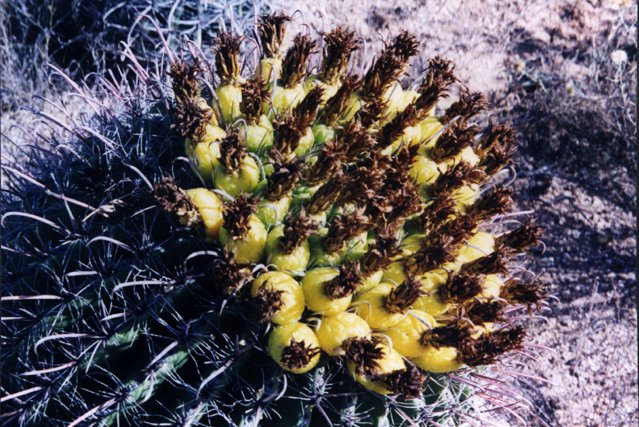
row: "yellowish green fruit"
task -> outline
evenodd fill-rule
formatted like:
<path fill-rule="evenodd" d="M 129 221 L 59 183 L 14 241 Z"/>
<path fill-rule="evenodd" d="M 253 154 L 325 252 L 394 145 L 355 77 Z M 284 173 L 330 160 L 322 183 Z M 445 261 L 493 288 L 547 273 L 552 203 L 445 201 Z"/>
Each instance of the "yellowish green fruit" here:
<path fill-rule="evenodd" d="M 500 294 L 501 289 L 504 285 L 504 281 L 498 275 L 494 274 L 490 274 L 486 276 L 482 285 L 482 297 L 487 299 L 491 299 L 498 298 Z"/>
<path fill-rule="evenodd" d="M 223 222 L 223 202 L 216 194 L 209 190 L 204 188 L 196 188 L 187 190 L 187 193 L 189 197 L 198 210 L 204 224 L 206 237 L 210 240 L 215 240 L 217 237 Z"/>
<path fill-rule="evenodd" d="M 300 157 L 307 153 L 310 150 L 314 143 L 314 136 L 311 127 L 308 127 L 304 135 L 301 137 L 298 145 L 294 152 L 296 156 Z"/>
<path fill-rule="evenodd" d="M 317 337 L 310 327 L 300 322 L 297 322 L 275 327 L 270 334 L 268 341 L 268 349 L 269 353 L 275 362 L 285 370 L 296 374 L 300 374 L 308 372 L 316 366 L 320 360 L 319 345 Z M 290 359 L 287 359 L 287 349 L 291 347 L 295 343 L 302 348 L 307 350 L 307 354 L 297 358 L 292 366 L 286 363 Z M 304 350 L 299 353 L 304 353 Z"/>
<path fill-rule="evenodd" d="M 387 103 L 385 122 L 391 121 L 398 113 L 403 111 L 419 96 L 418 92 L 411 90 L 404 90 L 398 82 L 389 87 L 383 97 Z"/>
<path fill-rule="evenodd" d="M 286 196 L 276 201 L 272 201 L 265 199 L 259 202 L 256 209 L 256 214 L 265 225 L 267 228 L 281 223 L 289 210 L 291 200 L 291 196 Z"/>
<path fill-rule="evenodd" d="M 443 264 L 442 266 L 417 277 L 424 285 L 425 290 L 428 290 L 433 287 L 440 285 L 446 282 L 448 276 L 448 272 L 454 272 L 459 270 L 461 264 L 456 262 Z M 400 284 L 404 282 L 406 278 L 405 268 L 402 261 L 394 261 L 386 267 L 383 271 L 382 281 L 396 284 Z"/>
<path fill-rule="evenodd" d="M 434 373 L 448 373 L 459 369 L 464 365 L 458 359 L 458 352 L 454 347 L 446 346 L 438 348 L 429 346 L 423 348 L 420 356 L 411 359 L 415 364 L 418 367 L 426 371 Z"/>
<path fill-rule="evenodd" d="M 404 255 L 409 255 L 414 253 L 418 251 L 423 247 L 425 235 L 422 233 L 415 233 L 417 234 L 412 234 L 404 238 L 401 243 L 400 249 Z"/>
<path fill-rule="evenodd" d="M 421 296 L 417 299 L 413 305 L 413 309 L 419 310 L 425 312 L 434 317 L 438 317 L 444 313 L 449 309 L 451 305 L 442 301 L 437 294 L 437 288 L 435 287 L 425 295 Z"/>
<path fill-rule="evenodd" d="M 304 87 L 302 83 L 300 83 L 290 88 L 288 88 L 277 86 L 273 91 L 272 103 L 273 107 L 277 113 L 281 113 L 296 106 L 302 101 L 305 95 Z"/>
<path fill-rule="evenodd" d="M 289 254 L 283 253 L 279 239 L 284 235 L 284 225 L 278 225 L 269 232 L 266 245 L 267 263 L 276 266 L 279 271 L 286 272 L 294 276 L 303 276 L 310 259 L 310 251 L 308 241 L 304 241 Z"/>
<path fill-rule="evenodd" d="M 352 295 L 334 299 L 329 297 L 326 293 L 325 288 L 326 283 L 338 276 L 339 271 L 331 267 L 320 267 L 308 271 L 301 281 L 306 303 L 309 309 L 315 312 L 328 316 L 343 312 L 348 308 L 352 300 Z"/>
<path fill-rule="evenodd" d="M 222 115 L 223 119 L 226 124 L 232 124 L 235 120 L 241 116 L 240 106 L 242 99 L 242 91 L 240 87 L 228 84 L 217 87 L 215 91 Z"/>
<path fill-rule="evenodd" d="M 260 170 L 255 160 L 251 156 L 246 156 L 238 169 L 232 172 L 227 171 L 223 165 L 219 164 L 214 171 L 214 181 L 216 188 L 224 191 L 234 197 L 244 193 L 251 192 L 257 187 L 260 179 Z"/>
<path fill-rule="evenodd" d="M 419 340 L 425 331 L 433 328 L 436 324 L 435 320 L 432 316 L 425 312 L 420 310 L 412 310 L 394 326 L 384 331 L 384 333 L 392 341 L 392 347 L 405 357 L 409 358 L 418 357 L 422 353 L 423 347 Z"/>
<path fill-rule="evenodd" d="M 452 200 L 454 200 L 457 208 L 463 211 L 469 206 L 473 204 L 476 199 L 478 195 L 479 190 L 479 186 L 476 184 L 467 184 L 453 191 L 451 195 Z"/>
<path fill-rule="evenodd" d="M 339 123 L 345 123 L 351 120 L 359 110 L 363 104 L 359 97 L 355 94 L 351 94 L 350 98 L 348 102 L 348 106 L 345 111 L 342 118 L 339 121 Z"/>
<path fill-rule="evenodd" d="M 328 84 L 321 81 L 316 75 L 312 75 L 307 78 L 304 82 L 304 88 L 306 93 L 310 92 L 314 87 L 320 87 L 322 90 L 321 101 L 320 105 L 322 106 L 332 97 L 336 94 L 338 90 L 341 85 L 339 82 L 334 84 Z"/>
<path fill-rule="evenodd" d="M 403 283 L 406 277 L 403 262 L 399 261 L 395 261 L 390 264 L 383 270 L 382 281 L 391 283 L 395 284 L 399 284 Z"/>
<path fill-rule="evenodd" d="M 424 148 L 432 148 L 435 144 L 441 134 L 441 130 L 444 128 L 442 124 L 437 117 L 429 116 L 420 122 L 419 126 L 421 130 L 421 141 L 424 141 Z"/>
<path fill-rule="evenodd" d="M 465 245 L 460 248 L 457 257 L 457 261 L 462 264 L 471 262 L 489 254 L 493 252 L 495 243 L 493 236 L 489 233 L 483 232 L 478 232 L 468 239 Z"/>
<path fill-rule="evenodd" d="M 435 181 L 442 172 L 439 165 L 428 157 L 423 155 L 417 155 L 414 162 L 411 167 L 410 173 L 416 184 L 421 187 L 422 186 L 434 183 Z"/>
<path fill-rule="evenodd" d="M 234 238 L 225 228 L 221 228 L 219 234 L 220 243 L 224 246 L 227 251 L 234 254 L 234 260 L 240 264 L 257 263 L 262 259 L 267 238 L 267 232 L 265 226 L 255 215 L 251 215 L 248 226 L 248 231 L 240 238 Z"/>
<path fill-rule="evenodd" d="M 262 115 L 258 123 L 246 126 L 246 143 L 247 147 L 250 152 L 263 152 L 272 146 L 273 142 L 273 129 L 271 124 L 266 115 Z"/>
<path fill-rule="evenodd" d="M 384 330 L 397 324 L 406 315 L 401 313 L 393 313 L 387 310 L 385 303 L 387 297 L 396 286 L 383 282 L 368 291 L 356 296 L 352 304 L 356 307 L 356 313 L 366 321 L 373 330 Z"/>
<path fill-rule="evenodd" d="M 196 103 L 201 109 L 206 110 L 212 110 L 211 105 L 207 102 L 205 98 L 200 96 L 198 98 Z M 212 114 L 210 119 L 209 120 L 209 124 L 216 127 L 219 127 L 219 123 L 215 114 Z"/>
<path fill-rule="evenodd" d="M 188 158 L 193 161 L 200 175 L 205 181 L 210 182 L 213 177 L 213 171 L 219 163 L 220 153 L 220 141 L 226 134 L 224 130 L 216 126 L 207 125 L 205 135 L 198 141 L 194 141 L 188 138 L 185 141 L 185 152 Z"/>
<path fill-rule="evenodd" d="M 472 147 L 468 146 L 463 149 L 456 157 L 457 162 L 464 162 L 468 164 L 472 167 L 478 166 L 480 160 L 479 156 L 475 152 Z"/>
<path fill-rule="evenodd" d="M 256 67 L 256 77 L 259 76 L 263 84 L 267 84 L 271 83 L 276 79 L 280 79 L 281 65 L 282 61 L 281 58 L 266 58 L 261 60 L 258 67 Z"/>
<path fill-rule="evenodd" d="M 390 145 L 381 151 L 383 154 L 391 156 L 402 146 L 411 146 L 422 143 L 422 132 L 420 126 L 416 125 L 417 126 L 411 126 L 404 128 L 402 135 L 398 138 Z"/>
<path fill-rule="evenodd" d="M 377 286 L 381 282 L 383 275 L 383 270 L 378 270 L 362 280 L 361 284 L 357 288 L 356 293 L 360 294 L 365 292 Z"/>
<path fill-rule="evenodd" d="M 334 315 L 324 316 L 316 333 L 321 349 L 331 356 L 337 356 L 343 353 L 340 347 L 344 341 L 350 338 L 360 338 L 369 336 L 371 330 L 367 323 L 361 318 L 355 314 L 347 312 L 342 312 Z"/>
<path fill-rule="evenodd" d="M 377 366 L 372 375 L 360 375 L 355 370 L 355 366 L 350 360 L 347 364 L 349 371 L 354 378 L 358 382 L 368 390 L 384 395 L 391 393 L 379 380 L 379 376 L 397 371 L 406 369 L 406 366 L 400 353 L 383 343 L 380 343 L 383 353 L 381 358 L 377 360 Z"/>
<path fill-rule="evenodd" d="M 343 248 L 331 254 L 326 252 L 320 239 L 311 239 L 311 251 L 313 264 L 318 266 L 337 265 L 347 261 L 356 260 L 365 255 L 368 249 L 368 235 L 366 231 L 346 243 Z"/>
<path fill-rule="evenodd" d="M 447 282 L 448 276 L 448 271 L 458 271 L 458 265 L 456 264 L 448 263 L 443 265 L 450 269 L 442 268 L 433 270 L 423 274 L 418 277 L 422 284 L 422 288 L 426 291 L 431 291 L 442 285 Z"/>
<path fill-rule="evenodd" d="M 334 140 L 336 136 L 336 129 L 332 127 L 329 127 L 323 124 L 316 124 L 312 129 L 314 137 L 315 144 L 322 145 L 326 143 L 326 142 Z"/>
<path fill-rule="evenodd" d="M 287 274 L 282 272 L 267 272 L 260 275 L 253 283 L 251 289 L 251 297 L 256 298 L 260 289 L 264 287 L 271 291 L 281 291 L 281 298 L 282 304 L 273 314 L 270 321 L 277 324 L 282 325 L 297 321 L 301 316 L 305 307 L 304 295 L 301 286 L 294 278 Z"/>

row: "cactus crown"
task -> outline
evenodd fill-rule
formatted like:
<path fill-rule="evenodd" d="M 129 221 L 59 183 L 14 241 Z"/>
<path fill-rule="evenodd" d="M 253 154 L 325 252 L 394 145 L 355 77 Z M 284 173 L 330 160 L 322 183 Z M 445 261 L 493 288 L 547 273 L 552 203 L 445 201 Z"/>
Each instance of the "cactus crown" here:
<path fill-rule="evenodd" d="M 53 425 L 165 423 L 215 425 L 356 425 L 367 416 L 392 424 L 398 417 L 416 425 L 460 420 L 454 412 L 473 390 L 457 379 L 474 375 L 473 367 L 492 363 L 505 353 L 523 346 L 524 329 L 509 313 L 542 306 L 546 287 L 510 269 L 514 258 L 538 243 L 542 229 L 528 222 L 513 230 L 501 218 L 510 209 L 512 192 L 500 185 L 515 146 L 512 128 L 492 122 L 484 129 L 486 102 L 482 95 L 462 89 L 460 99 L 443 111 L 437 106 L 457 82 L 452 63 L 440 57 L 429 60 L 426 76 L 414 92 L 398 84 L 420 44 L 406 31 L 389 41 L 367 70 L 349 69 L 352 56 L 359 54 L 355 34 L 342 27 L 324 34 L 323 50 L 310 34 L 296 36 L 287 50 L 282 45 L 289 16 L 279 13 L 260 17 L 255 33 L 262 50 L 258 64 L 240 58 L 246 36 L 220 31 L 211 58 L 176 59 L 157 76 L 136 69 L 135 88 L 122 87 L 123 113 L 104 112 L 96 118 L 97 128 L 74 129 L 74 143 L 56 142 L 53 158 L 36 153 L 27 163 L 7 166 L 9 188 L 2 193 L 4 277 L 3 303 L 3 399 L 6 423 L 24 425 L 47 422 Z M 385 339 L 395 333 L 412 337 L 411 347 Z"/>

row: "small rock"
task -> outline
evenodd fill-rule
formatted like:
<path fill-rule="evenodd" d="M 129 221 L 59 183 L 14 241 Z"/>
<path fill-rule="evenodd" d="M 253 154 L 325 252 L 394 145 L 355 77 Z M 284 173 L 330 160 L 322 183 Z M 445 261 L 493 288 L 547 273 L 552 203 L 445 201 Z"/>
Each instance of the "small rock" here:
<path fill-rule="evenodd" d="M 628 56 L 625 50 L 619 49 L 614 51 L 610 54 L 611 61 L 612 61 L 614 65 L 620 66 L 625 64 L 628 60 Z"/>

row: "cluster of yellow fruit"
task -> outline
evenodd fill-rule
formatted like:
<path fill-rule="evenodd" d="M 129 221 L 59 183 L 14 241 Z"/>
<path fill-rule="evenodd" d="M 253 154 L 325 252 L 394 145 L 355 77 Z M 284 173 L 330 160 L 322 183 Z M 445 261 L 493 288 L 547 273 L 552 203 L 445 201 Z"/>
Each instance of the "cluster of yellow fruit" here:
<path fill-rule="evenodd" d="M 324 35 L 323 57 L 314 74 L 308 74 L 309 60 L 318 45 L 307 35 L 297 35 L 284 55 L 280 49 L 289 18 L 281 13 L 261 17 L 257 30 L 262 56 L 253 76 L 245 79 L 240 72 L 241 37 L 228 33 L 219 34 L 215 51 L 215 71 L 219 80 L 210 103 L 203 98 L 198 80 L 203 67 L 177 61 L 171 70 L 176 98 L 176 126 L 186 139 L 186 151 L 207 187 L 182 190 L 167 179 L 156 186 L 156 199 L 186 225 L 203 228 L 207 239 L 224 248 L 218 264 L 221 288 L 229 294 L 250 299 L 258 309 L 261 320 L 274 324 L 267 343 L 271 356 L 285 371 L 305 373 L 317 366 L 322 354 L 345 358 L 349 371 L 362 386 L 381 394 L 395 393 L 411 397 L 420 393 L 427 372 L 441 373 L 492 362 L 498 355 L 519 346 L 524 332 L 520 326 L 503 326 L 508 305 L 538 305 L 546 293 L 541 285 L 508 277 L 507 262 L 513 255 L 536 243 L 542 231 L 530 223 L 498 236 L 485 231 L 485 225 L 510 207 L 510 191 L 502 187 L 484 184 L 507 164 L 515 148 L 512 130 L 506 125 L 491 124 L 482 131 L 471 121 L 486 106 L 483 96 L 463 90 L 459 99 L 437 116 L 437 104 L 455 81 L 452 64 L 441 58 L 431 59 L 424 82 L 415 90 L 404 90 L 398 82 L 419 45 L 413 36 L 404 32 L 387 45 L 363 76 L 348 73 L 350 57 L 359 45 L 354 34 L 340 27 Z"/>

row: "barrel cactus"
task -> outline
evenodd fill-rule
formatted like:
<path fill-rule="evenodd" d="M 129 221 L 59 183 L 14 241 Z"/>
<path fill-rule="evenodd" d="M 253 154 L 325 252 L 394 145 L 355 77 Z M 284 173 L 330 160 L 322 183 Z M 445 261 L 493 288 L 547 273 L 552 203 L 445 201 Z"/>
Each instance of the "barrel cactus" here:
<path fill-rule="evenodd" d="M 540 241 L 541 227 L 507 220 L 513 192 L 502 183 L 516 143 L 509 124 L 479 125 L 487 104 L 483 95 L 461 88 L 459 99 L 443 109 L 438 105 L 457 82 L 452 63 L 438 56 L 430 60 L 423 81 L 409 91 L 398 83 L 420 43 L 407 32 L 395 37 L 361 74 L 349 62 L 360 46 L 354 33 L 340 27 L 322 35 L 323 44 L 306 34 L 296 35 L 287 49 L 283 46 L 289 16 L 277 13 L 260 17 L 254 32 L 257 52 L 244 57 L 249 37 L 220 31 L 211 58 L 200 52 L 168 53 L 170 63 L 153 71 L 132 66 L 136 75 L 121 86 L 106 85 L 122 102 L 121 111 L 110 111 L 95 101 L 96 123 L 71 129 L 72 142 L 55 141 L 48 149 L 34 147 L 25 161 L 3 165 L 6 184 L 3 194 L 2 418 L 7 425 L 400 425 L 455 424 L 471 409 L 465 405 L 473 391 L 463 376 L 522 346 L 525 328 L 513 314 L 541 306 L 546 289 L 522 268 L 510 268 L 523 252 Z"/>

